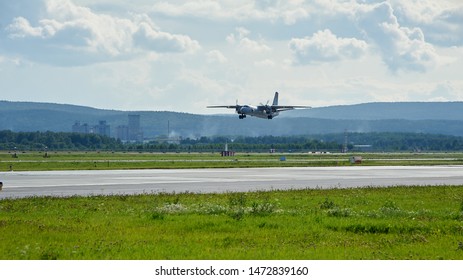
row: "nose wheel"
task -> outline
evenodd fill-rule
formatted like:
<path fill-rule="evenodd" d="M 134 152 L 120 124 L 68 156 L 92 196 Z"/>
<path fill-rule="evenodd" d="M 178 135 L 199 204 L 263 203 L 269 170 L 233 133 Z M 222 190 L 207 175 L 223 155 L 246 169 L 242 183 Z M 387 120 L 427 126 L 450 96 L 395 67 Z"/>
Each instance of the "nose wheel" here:
<path fill-rule="evenodd" d="M 246 118 L 246 115 L 242 114 L 240 116 L 239 114 L 239 119 L 243 119 Z"/>

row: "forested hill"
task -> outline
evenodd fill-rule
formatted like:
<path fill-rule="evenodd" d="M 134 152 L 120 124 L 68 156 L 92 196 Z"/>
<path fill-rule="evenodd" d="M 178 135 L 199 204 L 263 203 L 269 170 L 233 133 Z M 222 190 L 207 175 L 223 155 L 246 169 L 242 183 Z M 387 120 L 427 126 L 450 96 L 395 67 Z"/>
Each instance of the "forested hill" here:
<path fill-rule="evenodd" d="M 361 120 L 375 120 L 394 119 L 417 120 L 452 120 L 463 121 L 463 102 L 378 102 L 376 103 L 368 103 L 353 105 L 348 105 L 314 108 L 307 110 L 295 110 L 287 113 L 286 116 L 291 117 L 305 117 L 327 119 L 337 119 L 342 120 L 346 119 Z"/>
<path fill-rule="evenodd" d="M 128 114 L 139 114 L 142 127 L 145 137 L 150 138 L 171 133 L 171 136 L 178 136 L 194 138 L 205 136 L 225 135 L 230 136 L 253 136 L 272 135 L 277 136 L 327 134 L 347 131 L 352 132 L 403 132 L 441 134 L 463 136 L 463 102 L 417 103 L 372 103 L 344 106 L 335 106 L 285 112 L 273 120 L 268 120 L 249 117 L 241 121 L 231 109 L 229 115 L 202 115 L 172 112 L 148 111 L 130 111 L 104 110 L 81 106 L 45 103 L 0 101 L 0 130 L 23 131 L 38 131 L 71 132 L 73 124 L 77 121 L 91 125 L 95 125 L 102 120 L 106 121 L 111 127 L 111 136 L 115 136 L 116 127 L 120 125 L 128 125 Z"/>

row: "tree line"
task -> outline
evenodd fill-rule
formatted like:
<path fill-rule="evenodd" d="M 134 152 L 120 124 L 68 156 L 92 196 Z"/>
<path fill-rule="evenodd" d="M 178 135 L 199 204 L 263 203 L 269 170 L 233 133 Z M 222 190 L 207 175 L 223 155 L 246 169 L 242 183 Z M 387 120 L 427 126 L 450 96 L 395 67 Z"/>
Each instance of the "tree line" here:
<path fill-rule="evenodd" d="M 96 134 L 67 133 L 63 132 L 14 132 L 7 130 L 0 131 L 0 150 L 80 150 L 114 150 L 123 149 L 124 147 L 121 141 L 109 137 Z"/>
<path fill-rule="evenodd" d="M 368 133 L 364 133 L 330 134 L 320 135 L 319 139 L 330 142 L 330 141 L 341 143 L 347 138 L 347 142 L 349 143 L 349 149 L 357 150 L 362 149 L 370 151 L 382 152 L 383 151 L 463 151 L 463 137 L 447 135 L 422 133 L 417 133 L 373 132 Z M 358 148 L 357 146 L 363 146 L 362 148 Z"/>
<path fill-rule="evenodd" d="M 60 132 L 14 132 L 5 130 L 0 132 L 0 150 L 84 150 L 88 151 L 93 150 L 169 152 L 218 152 L 224 150 L 227 143 L 229 149 L 238 152 L 267 152 L 273 150 L 277 152 L 300 152 L 321 151 L 338 152 L 343 149 L 346 143 L 349 151 L 438 151 L 463 151 L 463 137 L 444 135 L 413 133 L 344 133 L 304 136 L 271 136 L 249 137 L 227 137 L 223 136 L 211 137 L 201 137 L 197 139 L 186 138 L 173 142 L 161 142 L 153 141 L 146 143 L 124 143 L 116 139 L 96 134 L 87 134 Z"/>

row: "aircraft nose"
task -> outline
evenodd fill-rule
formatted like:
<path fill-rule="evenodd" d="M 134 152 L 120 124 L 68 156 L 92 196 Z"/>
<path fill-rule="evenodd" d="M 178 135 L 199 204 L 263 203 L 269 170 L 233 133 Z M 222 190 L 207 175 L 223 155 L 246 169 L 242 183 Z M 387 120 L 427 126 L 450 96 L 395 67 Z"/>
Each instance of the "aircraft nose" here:
<path fill-rule="evenodd" d="M 248 106 L 244 106 L 240 108 L 239 113 L 244 114 L 248 114 L 252 112 L 253 111 L 252 108 L 246 107 Z"/>

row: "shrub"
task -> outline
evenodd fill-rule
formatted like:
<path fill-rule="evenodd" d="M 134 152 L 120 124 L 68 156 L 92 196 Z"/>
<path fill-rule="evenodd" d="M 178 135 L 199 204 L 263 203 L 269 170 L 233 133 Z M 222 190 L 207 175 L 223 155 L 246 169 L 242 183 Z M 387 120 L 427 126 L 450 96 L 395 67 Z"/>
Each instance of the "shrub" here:
<path fill-rule="evenodd" d="M 268 202 L 269 201 L 262 202 L 264 203 L 253 202 L 251 208 L 251 214 L 256 215 L 267 215 L 271 214 L 275 211 L 276 207 L 277 206 L 273 204 Z"/>
<path fill-rule="evenodd" d="M 332 209 L 338 206 L 333 202 L 333 201 L 328 198 L 325 198 L 325 201 L 320 204 L 320 209 L 326 210 L 328 209 Z"/>
<path fill-rule="evenodd" d="M 327 212 L 328 216 L 335 217 L 349 217 L 354 215 L 354 211 L 353 211 L 349 208 L 344 208 L 334 207 L 334 208 L 327 210 Z"/>

